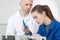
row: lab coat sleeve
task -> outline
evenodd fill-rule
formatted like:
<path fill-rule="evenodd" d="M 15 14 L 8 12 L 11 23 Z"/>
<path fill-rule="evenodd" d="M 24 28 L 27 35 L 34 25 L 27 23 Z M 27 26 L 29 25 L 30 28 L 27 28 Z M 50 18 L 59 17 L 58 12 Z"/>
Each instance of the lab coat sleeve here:
<path fill-rule="evenodd" d="M 42 31 L 40 25 L 37 33 L 37 34 L 42 35 L 41 32 Z"/>
<path fill-rule="evenodd" d="M 11 17 L 8 21 L 8 22 L 5 35 L 15 35 L 15 30 L 14 23 L 12 18 Z"/>

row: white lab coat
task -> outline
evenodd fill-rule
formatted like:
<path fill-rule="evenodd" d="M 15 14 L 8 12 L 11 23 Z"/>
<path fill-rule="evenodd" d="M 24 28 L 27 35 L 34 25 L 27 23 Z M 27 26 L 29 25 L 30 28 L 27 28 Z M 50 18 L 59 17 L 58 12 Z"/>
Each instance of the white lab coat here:
<path fill-rule="evenodd" d="M 32 33 L 36 33 L 38 31 L 39 25 L 33 20 L 31 15 L 30 14 L 26 17 L 21 17 L 20 13 L 19 12 L 15 14 L 8 19 L 8 23 L 5 35 L 23 35 L 24 33 L 22 29 L 23 25 L 22 23 L 22 19 L 24 19 L 25 22 L 29 29 Z"/>

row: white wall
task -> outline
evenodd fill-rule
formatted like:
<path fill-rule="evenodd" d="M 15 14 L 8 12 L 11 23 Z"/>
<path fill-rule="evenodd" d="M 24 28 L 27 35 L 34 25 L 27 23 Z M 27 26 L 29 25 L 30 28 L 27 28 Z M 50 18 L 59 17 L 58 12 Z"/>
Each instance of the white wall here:
<path fill-rule="evenodd" d="M 6 24 L 7 23 L 7 19 L 18 10 L 19 0 L 0 0 L 0 24 Z"/>
<path fill-rule="evenodd" d="M 19 0 L 0 0 L 0 40 L 1 40 L 1 36 L 5 33 L 7 22 L 8 18 L 15 13 L 16 13 L 17 10 L 18 12 L 19 6 L 18 8 L 19 4 Z"/>
<path fill-rule="evenodd" d="M 19 7 L 18 8 L 19 2 L 19 0 L 0 0 L 0 38 L 1 40 L 1 35 L 5 33 L 7 22 L 8 18 L 17 11 L 18 11 Z M 58 6 L 59 14 L 60 16 L 60 0 L 55 0 L 55 1 Z M 56 12 L 56 14 L 57 14 L 57 13 Z"/>
<path fill-rule="evenodd" d="M 59 14 L 58 12 L 59 18 L 59 23 L 60 21 L 60 0 L 55 0 L 56 4 L 57 4 L 58 10 Z M 56 14 L 57 14 L 57 13 L 56 12 Z"/>

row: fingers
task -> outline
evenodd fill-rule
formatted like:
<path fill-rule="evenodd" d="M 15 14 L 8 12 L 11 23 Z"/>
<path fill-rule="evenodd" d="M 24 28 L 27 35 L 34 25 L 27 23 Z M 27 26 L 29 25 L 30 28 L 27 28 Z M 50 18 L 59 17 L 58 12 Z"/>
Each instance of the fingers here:
<path fill-rule="evenodd" d="M 33 36 L 38 36 L 38 34 L 33 34 Z"/>
<path fill-rule="evenodd" d="M 29 31 L 29 29 L 27 28 L 22 27 L 22 30 L 26 33 L 30 32 Z"/>
<path fill-rule="evenodd" d="M 25 33 L 29 33 L 29 29 L 27 27 L 25 30 Z"/>
<path fill-rule="evenodd" d="M 24 27 L 22 25 L 22 30 L 25 31 Z"/>
<path fill-rule="evenodd" d="M 33 36 L 40 38 L 43 37 L 41 35 L 37 34 L 33 34 Z"/>

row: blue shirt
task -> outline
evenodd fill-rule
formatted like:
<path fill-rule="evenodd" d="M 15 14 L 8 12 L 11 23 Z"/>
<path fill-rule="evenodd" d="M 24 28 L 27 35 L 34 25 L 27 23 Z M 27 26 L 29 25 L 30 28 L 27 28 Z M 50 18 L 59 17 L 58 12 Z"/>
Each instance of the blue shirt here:
<path fill-rule="evenodd" d="M 46 33 L 45 29 L 46 31 L 45 26 L 44 24 L 40 25 L 39 29 L 37 33 L 38 34 L 40 34 L 42 36 L 46 36 L 46 40 L 60 40 L 60 23 L 58 22 L 54 19 L 50 21 L 52 22 L 51 23 L 48 27 L 48 29 Z"/>

